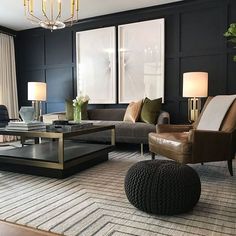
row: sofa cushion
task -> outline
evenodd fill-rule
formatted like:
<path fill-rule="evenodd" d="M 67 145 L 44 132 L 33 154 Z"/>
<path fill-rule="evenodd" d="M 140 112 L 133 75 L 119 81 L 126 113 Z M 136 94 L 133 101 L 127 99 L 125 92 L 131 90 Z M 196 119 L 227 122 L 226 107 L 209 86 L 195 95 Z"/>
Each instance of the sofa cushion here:
<path fill-rule="evenodd" d="M 161 108 L 162 98 L 160 98 L 153 100 L 148 99 L 150 98 L 145 98 L 144 102 L 143 103 L 142 110 L 141 108 L 140 120 L 146 123 L 152 124 L 156 124 L 158 116 L 160 112 Z"/>
<path fill-rule="evenodd" d="M 135 102 L 131 102 L 128 106 L 125 113 L 124 120 L 124 121 L 134 123 L 138 120 L 140 112 L 142 105 L 142 99 L 141 101 Z"/>
<path fill-rule="evenodd" d="M 132 123 L 128 122 L 118 121 L 98 121 L 89 120 L 84 122 L 91 122 L 95 125 L 115 125 L 116 129 L 116 142 L 125 143 L 142 143 L 147 144 L 148 142 L 148 134 L 151 132 L 155 132 L 156 127 L 152 124 L 148 124 L 141 122 Z M 111 139 L 111 131 L 108 130 L 87 135 L 83 135 L 79 137 L 77 139 L 89 141 L 109 142 Z"/>

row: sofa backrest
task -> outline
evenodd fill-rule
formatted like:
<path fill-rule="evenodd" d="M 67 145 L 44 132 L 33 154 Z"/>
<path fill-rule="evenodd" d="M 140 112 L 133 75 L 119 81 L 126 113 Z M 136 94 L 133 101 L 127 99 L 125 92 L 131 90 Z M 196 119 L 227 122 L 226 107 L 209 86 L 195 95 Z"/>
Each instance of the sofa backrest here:
<path fill-rule="evenodd" d="M 89 120 L 97 120 L 114 121 L 123 121 L 124 116 L 125 114 L 126 108 L 118 108 L 116 109 L 94 109 L 88 110 L 88 116 Z"/>

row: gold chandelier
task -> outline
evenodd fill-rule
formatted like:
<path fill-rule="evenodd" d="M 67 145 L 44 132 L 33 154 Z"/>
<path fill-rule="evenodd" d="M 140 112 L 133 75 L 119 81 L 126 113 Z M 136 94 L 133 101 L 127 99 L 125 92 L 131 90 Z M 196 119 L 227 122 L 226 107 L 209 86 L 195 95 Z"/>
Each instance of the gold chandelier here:
<path fill-rule="evenodd" d="M 67 25 L 71 25 L 76 21 L 78 20 L 79 2 L 79 0 L 66 0 L 66 1 L 70 2 L 71 9 L 70 10 L 70 15 L 69 17 L 62 20 L 62 4 L 61 0 L 39 0 L 37 1 L 41 1 L 41 9 L 39 9 L 42 15 L 41 17 L 36 15 L 35 12 L 34 0 L 24 0 L 24 4 L 25 14 L 27 18 L 31 23 L 35 24 L 35 23 L 46 29 L 50 29 L 52 31 L 57 29 L 61 29 L 67 26 Z"/>

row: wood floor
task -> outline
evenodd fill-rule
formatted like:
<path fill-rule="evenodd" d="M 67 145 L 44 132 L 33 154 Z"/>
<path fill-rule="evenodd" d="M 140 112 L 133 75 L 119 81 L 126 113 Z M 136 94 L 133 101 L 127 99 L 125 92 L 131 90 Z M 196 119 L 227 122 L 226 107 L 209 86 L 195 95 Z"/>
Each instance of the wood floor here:
<path fill-rule="evenodd" d="M 8 223 L 1 221 L 0 222 L 0 236 L 58 236 L 58 234 L 51 233 L 43 231 L 37 230 L 30 228 L 14 224 Z"/>

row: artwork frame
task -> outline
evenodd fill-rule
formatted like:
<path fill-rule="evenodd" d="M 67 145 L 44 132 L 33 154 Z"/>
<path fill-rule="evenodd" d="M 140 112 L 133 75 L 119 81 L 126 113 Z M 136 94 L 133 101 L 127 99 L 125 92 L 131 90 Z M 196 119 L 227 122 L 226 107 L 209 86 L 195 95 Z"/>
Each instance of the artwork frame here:
<path fill-rule="evenodd" d="M 83 31 L 76 32 L 76 55 L 77 77 L 77 95 L 81 94 L 88 95 L 90 98 L 89 104 L 113 104 L 117 103 L 116 82 L 116 30 L 114 26 L 110 27 L 100 28 Z"/>
<path fill-rule="evenodd" d="M 119 87 L 119 91 L 118 100 L 120 104 L 125 104 L 143 99 L 148 96 L 151 99 L 162 98 L 162 102 L 164 102 L 164 77 L 165 55 L 165 18 L 145 21 L 121 25 L 118 26 L 118 41 L 119 79 L 118 83 Z"/>

